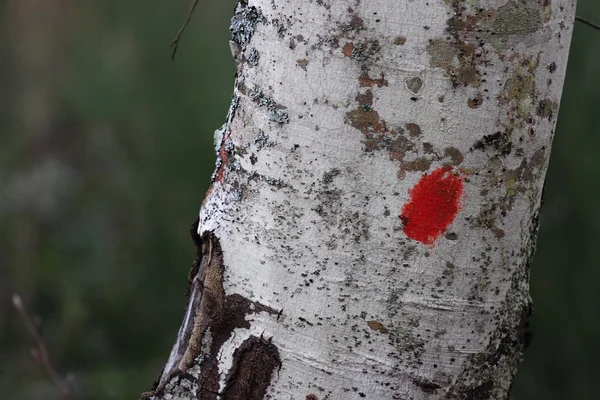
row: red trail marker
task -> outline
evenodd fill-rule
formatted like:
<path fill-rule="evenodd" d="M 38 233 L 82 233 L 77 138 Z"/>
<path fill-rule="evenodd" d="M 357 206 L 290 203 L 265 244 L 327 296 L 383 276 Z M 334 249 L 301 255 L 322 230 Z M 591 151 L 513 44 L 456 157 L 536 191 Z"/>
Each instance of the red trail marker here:
<path fill-rule="evenodd" d="M 409 192 L 411 198 L 409 202 L 403 206 L 400 217 L 403 223 L 403 231 L 409 238 L 431 246 L 446 230 L 455 218 L 460 208 L 460 202 L 463 192 L 463 176 L 454 173 L 451 167 L 440 167 L 429 174 L 425 174 Z"/>

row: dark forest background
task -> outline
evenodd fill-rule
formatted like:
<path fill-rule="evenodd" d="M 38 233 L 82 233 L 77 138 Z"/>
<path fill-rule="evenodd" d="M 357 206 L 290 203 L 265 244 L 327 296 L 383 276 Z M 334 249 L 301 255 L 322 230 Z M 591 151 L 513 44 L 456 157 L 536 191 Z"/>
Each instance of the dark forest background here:
<path fill-rule="evenodd" d="M 176 0 L 0 0 L 0 398 L 7 399 L 57 400 L 61 397 L 39 364 L 30 356 L 31 341 L 11 303 L 12 293 L 19 293 L 43 328 L 43 335 L 57 370 L 75 385 L 75 399 L 134 399 L 149 387 L 167 359 L 183 314 L 187 273 L 195 254 L 188 228 L 196 215 L 214 167 L 212 132 L 223 123 L 232 92 L 234 68 L 229 48 L 229 23 L 235 1 L 202 2 L 182 41 L 176 61 L 171 63 L 169 45 L 186 14 L 190 1 Z M 600 240 L 600 32 L 577 23 L 573 39 L 565 87 L 546 186 L 546 201 L 542 214 L 538 250 L 533 267 L 531 288 L 536 310 L 532 322 L 533 341 L 515 382 L 512 400 L 596 399 L 600 364 L 600 253 L 593 253 Z M 600 23 L 600 1 L 579 0 L 578 14 Z"/>

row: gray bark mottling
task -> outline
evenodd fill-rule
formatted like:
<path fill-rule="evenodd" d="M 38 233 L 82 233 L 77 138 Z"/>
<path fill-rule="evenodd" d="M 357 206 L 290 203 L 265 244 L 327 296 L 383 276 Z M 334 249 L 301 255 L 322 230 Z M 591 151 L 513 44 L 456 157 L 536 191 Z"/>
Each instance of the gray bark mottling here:
<path fill-rule="evenodd" d="M 155 390 L 143 396 L 154 399 L 491 399 L 505 399 L 528 339 L 526 328 L 532 309 L 528 288 L 530 263 L 534 252 L 543 185 L 564 77 L 575 7 L 575 0 L 337 0 L 257 0 L 239 4 L 232 20 L 232 49 L 239 71 L 226 124 L 216 133 L 217 168 L 193 231 L 199 254 L 190 276 L 190 301 L 179 336 Z"/>

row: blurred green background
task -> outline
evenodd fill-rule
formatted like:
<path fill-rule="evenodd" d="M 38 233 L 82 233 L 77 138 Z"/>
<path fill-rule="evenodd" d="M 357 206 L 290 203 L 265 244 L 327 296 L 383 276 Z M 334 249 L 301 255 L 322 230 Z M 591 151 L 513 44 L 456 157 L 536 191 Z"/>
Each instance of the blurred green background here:
<path fill-rule="evenodd" d="M 234 68 L 228 45 L 228 27 L 235 1 L 217 2 L 202 1 L 182 41 L 176 61 L 171 63 L 169 45 L 185 16 L 190 2 L 181 0 L 0 0 L 0 279 L 0 399 L 60 399 L 59 394 L 29 352 L 31 341 L 11 303 L 12 293 L 19 293 L 36 318 L 41 318 L 44 337 L 58 372 L 74 377 L 75 399 L 134 399 L 150 387 L 167 358 L 182 317 L 187 273 L 194 254 L 188 231 L 206 191 L 214 164 L 212 134 L 223 123 L 232 91 Z M 595 383 L 600 373 L 600 257 L 592 252 L 600 238 L 600 209 L 598 199 L 600 180 L 600 33 L 577 23 L 572 44 L 567 77 L 548 176 L 538 249 L 532 273 L 532 293 L 537 309 L 532 321 L 533 340 L 516 380 L 511 399 L 598 399 Z M 600 1 L 579 0 L 578 14 L 600 23 Z"/>

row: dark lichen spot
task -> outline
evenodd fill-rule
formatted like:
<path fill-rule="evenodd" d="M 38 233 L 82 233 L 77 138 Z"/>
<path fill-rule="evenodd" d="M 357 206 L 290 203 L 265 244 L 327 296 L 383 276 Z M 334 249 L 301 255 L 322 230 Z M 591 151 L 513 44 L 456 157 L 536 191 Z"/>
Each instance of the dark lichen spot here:
<path fill-rule="evenodd" d="M 445 238 L 449 240 L 454 241 L 458 239 L 458 235 L 454 232 L 448 232 L 445 234 Z"/>
<path fill-rule="evenodd" d="M 430 394 L 434 394 L 437 390 L 441 388 L 441 385 L 438 384 L 426 378 L 418 377 L 414 377 L 413 380 L 414 384 L 418 386 L 423 392 Z"/>
<path fill-rule="evenodd" d="M 335 168 L 323 174 L 323 178 L 322 180 L 324 185 L 328 185 L 332 183 L 335 176 L 339 175 L 340 172 L 339 169 Z"/>
<path fill-rule="evenodd" d="M 543 118 L 547 118 L 550 120 L 552 119 L 554 107 L 554 103 L 549 99 L 544 99 L 539 102 L 537 107 L 536 114 L 539 116 Z"/>
<path fill-rule="evenodd" d="M 418 76 L 412 76 L 414 77 L 410 77 L 405 80 L 405 85 L 408 90 L 415 94 L 416 94 L 420 93 L 423 87 L 423 83 L 422 79 Z"/>
<path fill-rule="evenodd" d="M 486 135 L 481 139 L 476 141 L 473 146 L 473 149 L 483 151 L 489 148 L 496 150 L 499 155 L 503 156 L 507 156 L 512 150 L 512 143 L 508 134 L 500 132 L 497 132 L 493 134 Z"/>
<path fill-rule="evenodd" d="M 503 238 L 505 235 L 505 231 L 500 228 L 496 227 L 492 227 L 491 230 L 495 237 L 499 239 Z"/>
<path fill-rule="evenodd" d="M 353 14 L 350 22 L 348 25 L 349 29 L 354 30 L 352 31 L 358 32 L 364 29 L 364 22 L 362 18 L 355 14 Z"/>

